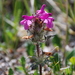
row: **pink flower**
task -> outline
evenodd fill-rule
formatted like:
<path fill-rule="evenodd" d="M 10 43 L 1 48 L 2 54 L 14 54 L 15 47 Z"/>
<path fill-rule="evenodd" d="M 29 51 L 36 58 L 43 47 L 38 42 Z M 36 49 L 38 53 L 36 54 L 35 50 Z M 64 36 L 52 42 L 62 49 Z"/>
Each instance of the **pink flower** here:
<path fill-rule="evenodd" d="M 28 30 L 30 25 L 32 24 L 31 18 L 32 20 L 33 16 L 22 15 L 24 16 L 21 17 L 25 19 L 19 22 L 21 23 L 19 24 L 24 25 L 24 29 Z"/>
<path fill-rule="evenodd" d="M 24 15 L 21 17 L 25 19 L 21 21 L 20 24 L 23 25 L 24 25 L 25 30 L 28 30 L 29 29 L 31 25 L 35 24 L 36 25 L 35 23 L 38 17 L 40 23 L 40 21 L 44 22 L 41 24 L 44 24 L 45 23 L 48 28 L 52 28 L 53 27 L 53 23 L 54 19 L 51 17 L 49 17 L 53 14 L 49 13 L 48 13 L 45 11 L 44 10 L 46 6 L 44 3 L 41 8 L 39 9 L 41 10 L 37 10 L 35 15 L 31 16 Z"/>
<path fill-rule="evenodd" d="M 39 17 L 44 20 L 44 22 L 48 28 L 52 28 L 53 26 L 53 24 L 54 18 L 50 17 L 49 16 L 53 15 L 51 13 L 47 13 L 42 16 Z"/>
<path fill-rule="evenodd" d="M 50 17 L 46 19 L 45 18 L 44 23 L 46 23 L 46 25 L 48 28 L 52 28 L 53 27 L 53 23 L 54 19 L 51 17 Z"/>

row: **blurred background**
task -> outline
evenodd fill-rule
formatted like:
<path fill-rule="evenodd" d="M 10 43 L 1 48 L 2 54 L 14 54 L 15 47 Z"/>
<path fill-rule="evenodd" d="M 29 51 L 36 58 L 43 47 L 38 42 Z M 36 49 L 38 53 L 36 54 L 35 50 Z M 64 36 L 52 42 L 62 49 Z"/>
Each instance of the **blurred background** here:
<path fill-rule="evenodd" d="M 61 57 L 62 65 L 63 66 L 65 67 L 66 63 L 68 66 L 69 59 L 74 56 L 75 56 L 75 0 L 0 0 L 0 65 L 1 63 L 0 68 L 0 74 L 6 75 L 4 73 L 8 72 L 8 70 L 11 66 L 15 71 L 14 67 L 20 65 L 18 61 L 19 60 L 21 56 L 23 56 L 27 59 L 26 62 L 30 62 L 28 56 L 33 56 L 35 52 L 32 52 L 35 50 L 35 46 L 34 45 L 31 41 L 25 40 L 22 39 L 23 36 L 27 35 L 26 29 L 25 31 L 22 25 L 20 25 L 20 21 L 22 20 L 22 15 L 30 15 L 34 14 L 36 10 L 41 9 L 39 8 L 43 5 L 41 4 L 46 4 L 46 6 L 45 10 L 48 12 L 54 14 L 51 16 L 55 19 L 54 22 L 53 32 L 48 33 L 48 35 L 53 35 L 55 36 L 49 39 L 45 41 L 47 42 L 41 44 L 42 49 L 45 51 L 46 51 L 50 52 L 54 47 L 58 46 L 59 48 L 59 56 Z M 14 72 L 16 73 L 13 75 L 17 75 L 15 74 L 21 75 L 21 74 L 24 75 L 22 73 L 20 74 L 17 73 L 19 72 Z M 67 75 L 66 73 L 65 75 Z M 74 59 L 75 61 L 75 58 Z M 28 67 L 28 64 L 27 65 Z"/>

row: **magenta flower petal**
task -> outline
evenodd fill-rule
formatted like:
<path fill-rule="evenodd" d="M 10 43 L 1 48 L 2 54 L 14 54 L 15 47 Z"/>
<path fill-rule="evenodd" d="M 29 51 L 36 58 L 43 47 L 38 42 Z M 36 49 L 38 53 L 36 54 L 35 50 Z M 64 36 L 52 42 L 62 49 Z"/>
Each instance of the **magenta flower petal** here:
<path fill-rule="evenodd" d="M 50 21 L 54 21 L 54 18 L 52 17 L 47 18 L 52 20 Z"/>
<path fill-rule="evenodd" d="M 41 10 L 41 13 L 45 11 L 44 10 L 46 6 L 47 5 L 43 4 L 40 10 Z"/>
<path fill-rule="evenodd" d="M 31 20 L 34 16 L 30 16 L 24 15 L 21 17 L 27 20 Z"/>
<path fill-rule="evenodd" d="M 28 27 L 27 20 L 24 24 L 24 29 L 27 30 L 28 30 L 29 26 Z"/>
<path fill-rule="evenodd" d="M 46 25 L 50 28 L 54 27 L 53 26 L 53 22 L 50 20 L 48 20 L 48 25 Z"/>
<path fill-rule="evenodd" d="M 48 22 L 48 27 L 51 28 L 53 27 L 53 23 L 50 19 Z"/>
<path fill-rule="evenodd" d="M 27 24 L 29 27 L 32 23 L 30 20 L 27 20 Z"/>
<path fill-rule="evenodd" d="M 29 20 L 26 20 L 24 23 L 24 29 L 27 30 L 29 29 L 29 26 L 33 23 Z"/>
<path fill-rule="evenodd" d="M 45 19 L 44 22 L 45 24 L 46 22 L 46 26 L 49 28 L 52 28 L 53 27 L 53 23 L 51 19 L 47 18 L 49 19 Z"/>
<path fill-rule="evenodd" d="M 23 25 L 25 24 L 23 23 L 27 20 L 23 19 L 25 20 L 20 21 L 20 24 Z"/>
<path fill-rule="evenodd" d="M 41 8 L 39 9 L 41 10 L 37 10 L 36 13 L 37 14 L 41 14 L 47 12 L 45 11 L 44 10 L 46 6 L 44 3 Z"/>
<path fill-rule="evenodd" d="M 46 13 L 44 14 L 43 14 L 39 17 L 42 19 L 46 19 L 53 14 L 49 13 Z"/>
<path fill-rule="evenodd" d="M 44 23 L 48 23 L 47 18 L 46 20 L 45 18 Z"/>

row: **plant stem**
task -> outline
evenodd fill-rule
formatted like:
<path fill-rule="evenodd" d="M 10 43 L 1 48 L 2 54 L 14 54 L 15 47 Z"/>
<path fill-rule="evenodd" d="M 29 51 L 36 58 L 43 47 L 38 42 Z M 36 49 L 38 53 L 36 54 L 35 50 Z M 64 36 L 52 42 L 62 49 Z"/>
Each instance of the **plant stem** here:
<path fill-rule="evenodd" d="M 37 54 L 39 58 L 39 53 L 40 51 L 38 42 L 36 45 L 37 53 Z"/>
<path fill-rule="evenodd" d="M 38 59 L 40 56 L 40 50 L 38 42 L 36 45 L 37 53 Z M 40 63 L 39 65 L 39 71 L 40 75 L 42 75 L 42 67 Z"/>
<path fill-rule="evenodd" d="M 66 30 L 66 44 L 68 44 L 68 38 L 69 40 L 68 35 L 68 28 L 69 30 L 68 25 L 68 0 L 66 0 L 66 23 L 67 21 Z"/>
<path fill-rule="evenodd" d="M 42 67 L 40 63 L 39 68 L 40 75 L 42 75 Z"/>
<path fill-rule="evenodd" d="M 28 75 L 28 72 L 27 74 L 26 70 L 24 66 L 22 66 L 25 74 Z"/>

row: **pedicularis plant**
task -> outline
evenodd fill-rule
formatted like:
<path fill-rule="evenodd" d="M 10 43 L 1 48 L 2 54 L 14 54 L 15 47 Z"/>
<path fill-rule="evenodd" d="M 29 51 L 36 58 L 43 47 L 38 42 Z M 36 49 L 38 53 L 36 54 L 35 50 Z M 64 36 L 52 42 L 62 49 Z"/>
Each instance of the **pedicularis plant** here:
<path fill-rule="evenodd" d="M 39 9 L 41 10 L 37 10 L 36 13 L 31 16 L 25 15 L 22 16 L 23 20 L 19 22 L 21 23 L 20 24 L 24 26 L 24 29 L 28 31 L 29 35 L 30 36 L 24 36 L 21 38 L 26 39 L 31 39 L 34 44 L 34 42 L 37 44 L 35 44 L 37 52 L 36 50 L 36 58 L 38 59 L 38 63 L 39 71 L 40 75 L 42 75 L 42 64 L 44 60 L 43 59 L 43 53 L 40 49 L 40 43 L 44 41 L 42 40 L 45 40 L 44 36 L 45 36 L 46 31 L 52 31 L 51 27 L 52 28 L 53 28 L 53 24 L 54 18 L 50 16 L 52 16 L 52 14 L 47 12 L 44 10 L 46 6 L 44 3 L 41 8 Z"/>

